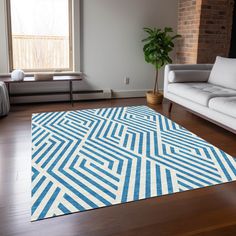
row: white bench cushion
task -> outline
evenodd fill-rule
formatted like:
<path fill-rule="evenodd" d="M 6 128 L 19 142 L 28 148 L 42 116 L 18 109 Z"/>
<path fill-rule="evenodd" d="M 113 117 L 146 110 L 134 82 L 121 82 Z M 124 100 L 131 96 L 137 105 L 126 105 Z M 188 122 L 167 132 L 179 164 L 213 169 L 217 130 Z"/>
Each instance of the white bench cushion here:
<path fill-rule="evenodd" d="M 236 89 L 236 59 L 232 59 L 220 57 L 217 57 L 209 78 L 208 82 L 212 84 L 213 84 L 229 88 Z"/>
<path fill-rule="evenodd" d="M 169 92 L 192 101 L 202 105 L 204 106 L 208 106 L 210 99 L 216 97 L 222 97 L 236 96 L 236 90 L 234 90 L 214 85 L 207 83 L 174 83 L 168 85 L 168 92 Z"/>
<path fill-rule="evenodd" d="M 209 107 L 214 110 L 222 113 L 233 117 L 236 118 L 236 96 L 234 97 L 222 97 L 212 98 L 209 102 Z"/>

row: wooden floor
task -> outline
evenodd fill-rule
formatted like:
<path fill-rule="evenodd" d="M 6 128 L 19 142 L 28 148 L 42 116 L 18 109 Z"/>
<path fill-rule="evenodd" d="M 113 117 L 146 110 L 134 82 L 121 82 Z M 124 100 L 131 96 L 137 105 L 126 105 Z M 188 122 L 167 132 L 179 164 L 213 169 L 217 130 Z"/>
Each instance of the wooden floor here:
<path fill-rule="evenodd" d="M 73 109 L 68 103 L 56 104 L 33 105 L 17 106 L 13 107 L 8 117 L 0 119 L 0 236 L 14 235 L 21 236 L 74 236 L 78 235 L 83 236 L 93 236 L 122 235 L 136 236 L 141 235 L 160 236 L 165 235 L 169 236 L 174 235 L 188 236 L 192 235 L 199 236 L 206 235 L 219 236 L 236 235 L 236 182 L 221 185 L 197 190 L 191 191 L 125 204 L 54 218 L 32 223 L 30 221 L 30 196 L 31 158 L 31 114 L 38 112 L 93 108 L 118 106 L 141 105 L 145 104 L 145 99 L 123 99 L 119 100 L 113 100 L 90 102 L 76 103 Z M 181 108 L 175 105 L 171 115 L 171 119 L 230 154 L 236 157 L 236 135 L 233 134 L 185 111 Z M 159 112 L 168 116 L 166 103 L 165 105 L 154 107 Z"/>

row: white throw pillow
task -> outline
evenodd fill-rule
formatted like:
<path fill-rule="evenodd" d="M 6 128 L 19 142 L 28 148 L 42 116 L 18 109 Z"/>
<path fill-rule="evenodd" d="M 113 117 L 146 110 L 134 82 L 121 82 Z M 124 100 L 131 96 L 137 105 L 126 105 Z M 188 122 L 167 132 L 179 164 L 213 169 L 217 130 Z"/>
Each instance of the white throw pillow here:
<path fill-rule="evenodd" d="M 212 70 L 208 81 L 209 83 L 225 87 L 233 89 L 236 89 L 236 59 L 226 58 L 220 57 L 218 56 Z"/>
<path fill-rule="evenodd" d="M 168 79 L 170 83 L 177 83 L 194 82 L 207 82 L 209 78 L 211 71 L 209 70 L 174 70 L 169 72 Z"/>

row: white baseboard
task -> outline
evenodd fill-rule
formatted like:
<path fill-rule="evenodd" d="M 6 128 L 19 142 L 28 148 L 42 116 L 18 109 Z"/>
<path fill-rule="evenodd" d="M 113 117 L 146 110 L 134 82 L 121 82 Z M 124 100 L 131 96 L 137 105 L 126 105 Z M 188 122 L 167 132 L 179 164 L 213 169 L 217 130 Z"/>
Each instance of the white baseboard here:
<path fill-rule="evenodd" d="M 141 97 L 139 98 L 145 97 L 147 92 L 150 91 L 151 91 L 151 89 L 148 89 L 144 90 L 113 90 L 112 93 L 112 98 L 137 98 Z M 160 91 L 163 92 L 162 88 Z"/>
<path fill-rule="evenodd" d="M 90 100 L 107 99 L 111 99 L 112 97 L 112 91 L 109 89 L 105 89 L 101 90 L 101 92 L 91 92 L 79 94 L 75 94 L 73 97 L 74 101 Z"/>
<path fill-rule="evenodd" d="M 113 90 L 112 93 L 112 98 L 132 98 L 145 97 L 145 95 L 148 90 Z"/>

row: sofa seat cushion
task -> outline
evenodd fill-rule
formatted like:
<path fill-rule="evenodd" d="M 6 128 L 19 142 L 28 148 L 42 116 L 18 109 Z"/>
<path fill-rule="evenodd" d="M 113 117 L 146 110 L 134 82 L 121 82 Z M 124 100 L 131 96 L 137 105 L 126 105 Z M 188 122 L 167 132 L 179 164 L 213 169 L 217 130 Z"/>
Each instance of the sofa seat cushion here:
<path fill-rule="evenodd" d="M 222 97 L 212 98 L 209 102 L 209 107 L 214 110 L 233 117 L 236 118 L 236 96 L 232 97 Z"/>
<path fill-rule="evenodd" d="M 236 96 L 236 90 L 234 90 L 211 84 L 207 83 L 174 83 L 168 85 L 168 92 L 172 93 L 176 95 L 187 99 L 202 105 L 204 106 L 208 106 L 210 99 L 216 97 L 229 97 Z"/>

